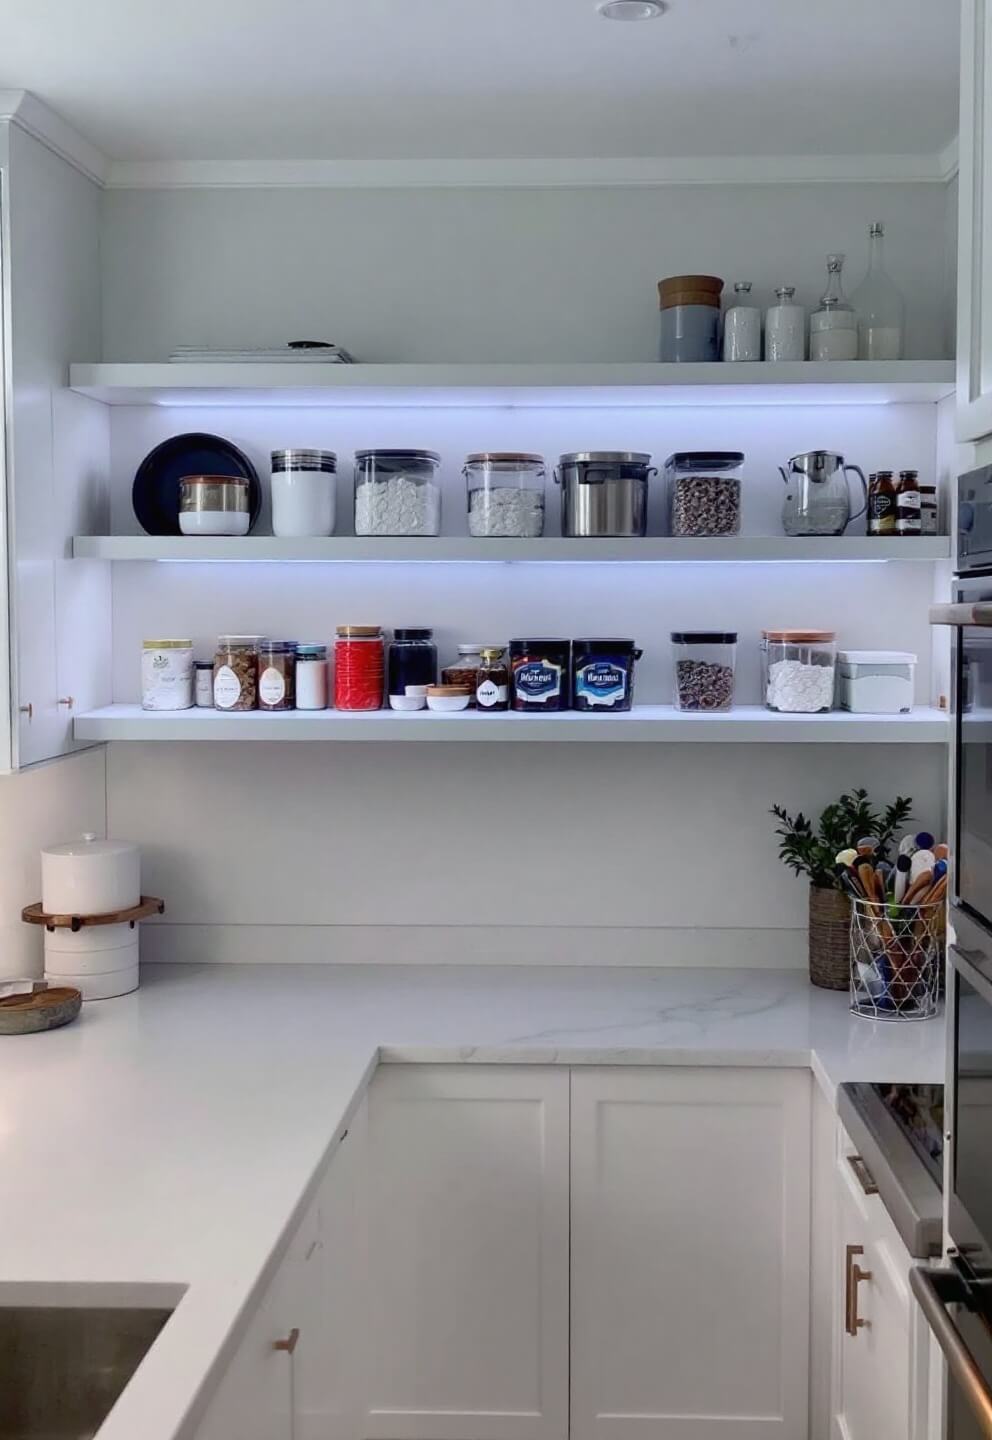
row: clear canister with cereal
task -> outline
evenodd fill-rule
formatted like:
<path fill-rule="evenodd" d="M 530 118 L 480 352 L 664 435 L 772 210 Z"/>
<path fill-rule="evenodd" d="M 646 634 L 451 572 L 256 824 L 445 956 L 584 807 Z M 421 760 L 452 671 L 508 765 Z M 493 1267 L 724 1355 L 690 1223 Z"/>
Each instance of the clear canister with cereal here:
<path fill-rule="evenodd" d="M 677 709 L 684 711 L 728 711 L 733 707 L 737 632 L 697 631 L 671 632 L 674 667 L 674 702 Z"/>
<path fill-rule="evenodd" d="M 741 528 L 741 478 L 745 458 L 743 452 L 677 452 L 664 463 L 670 530 L 672 537 L 713 537 L 738 535 Z"/>

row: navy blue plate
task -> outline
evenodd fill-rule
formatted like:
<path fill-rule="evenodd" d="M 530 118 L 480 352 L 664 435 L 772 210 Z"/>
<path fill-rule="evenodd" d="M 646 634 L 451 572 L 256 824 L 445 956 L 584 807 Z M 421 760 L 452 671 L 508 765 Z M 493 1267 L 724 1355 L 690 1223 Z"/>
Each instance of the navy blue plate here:
<path fill-rule="evenodd" d="M 179 525 L 180 481 L 185 476 L 199 474 L 235 476 L 247 479 L 249 488 L 250 529 L 254 528 L 260 512 L 262 495 L 258 475 L 250 461 L 236 446 L 220 437 L 203 432 L 192 432 L 172 437 L 155 447 L 143 460 L 136 473 L 132 489 L 132 505 L 137 518 L 145 532 L 154 535 L 177 535 L 181 533 Z"/>

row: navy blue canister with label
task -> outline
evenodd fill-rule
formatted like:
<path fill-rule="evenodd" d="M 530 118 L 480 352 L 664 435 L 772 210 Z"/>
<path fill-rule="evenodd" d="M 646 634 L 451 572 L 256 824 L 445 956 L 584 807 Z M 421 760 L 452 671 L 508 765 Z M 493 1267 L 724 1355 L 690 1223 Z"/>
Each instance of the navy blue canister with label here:
<path fill-rule="evenodd" d="M 591 712 L 614 712 L 630 710 L 633 702 L 635 664 L 642 654 L 633 640 L 625 638 L 581 638 L 572 642 L 572 677 L 573 705 L 576 710 Z"/>
<path fill-rule="evenodd" d="M 567 710 L 570 706 L 570 641 L 556 638 L 521 638 L 510 641 L 511 704 L 514 711 L 533 713 L 549 713 Z"/>

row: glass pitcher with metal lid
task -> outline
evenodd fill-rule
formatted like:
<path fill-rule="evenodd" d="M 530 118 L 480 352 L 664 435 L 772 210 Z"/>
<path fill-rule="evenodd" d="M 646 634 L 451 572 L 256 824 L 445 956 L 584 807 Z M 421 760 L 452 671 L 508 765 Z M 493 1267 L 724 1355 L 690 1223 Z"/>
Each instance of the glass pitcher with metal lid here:
<path fill-rule="evenodd" d="M 782 511 L 782 521 L 785 534 L 789 536 L 842 535 L 851 520 L 863 515 L 867 508 L 867 484 L 865 476 L 859 466 L 846 463 L 842 454 L 817 450 L 796 455 L 789 460 L 788 467 L 779 466 L 787 491 Z M 863 494 L 863 502 L 860 508 L 852 513 L 848 472 L 852 472 L 860 478 Z"/>

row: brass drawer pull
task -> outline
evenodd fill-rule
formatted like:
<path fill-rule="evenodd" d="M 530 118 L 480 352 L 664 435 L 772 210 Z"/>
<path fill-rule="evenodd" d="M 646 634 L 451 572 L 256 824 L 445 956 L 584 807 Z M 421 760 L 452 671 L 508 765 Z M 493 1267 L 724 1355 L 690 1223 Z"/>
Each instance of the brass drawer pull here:
<path fill-rule="evenodd" d="M 856 1337 L 860 1329 L 868 1326 L 869 1322 L 859 1317 L 858 1310 L 858 1285 L 863 1281 L 871 1281 L 873 1272 L 864 1270 L 856 1263 L 856 1257 L 864 1255 L 863 1246 L 848 1244 L 846 1248 L 845 1273 L 845 1330 L 848 1335 Z"/>
<path fill-rule="evenodd" d="M 286 1353 L 292 1356 L 296 1350 L 300 1337 L 300 1330 L 295 1327 L 290 1330 L 289 1334 L 286 1338 L 275 1341 L 273 1346 L 274 1350 Z"/>
<path fill-rule="evenodd" d="M 846 1157 L 849 1164 L 861 1187 L 864 1194 L 868 1196 L 878 1194 L 878 1186 L 862 1157 L 852 1153 Z"/>

